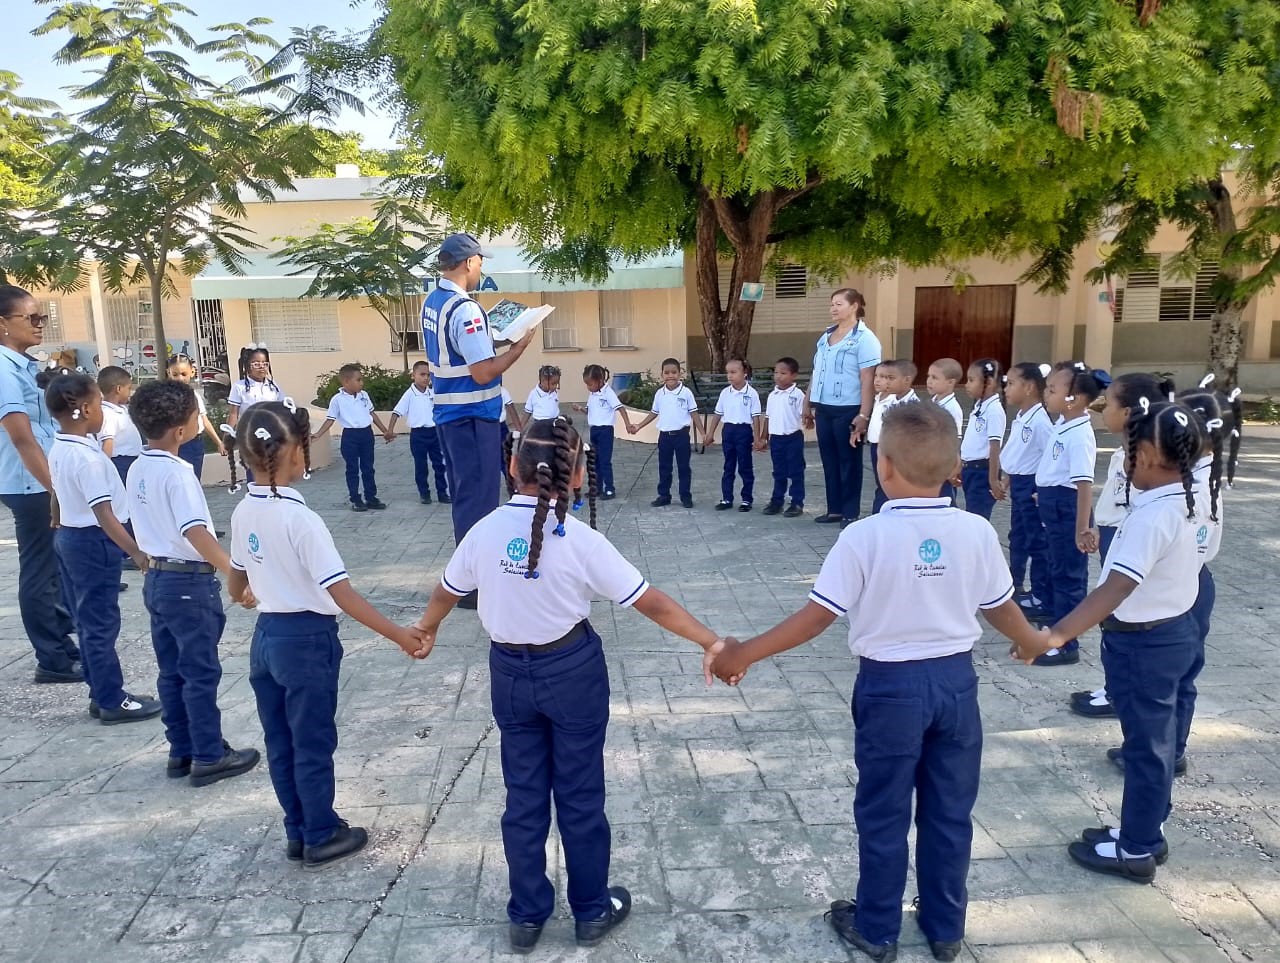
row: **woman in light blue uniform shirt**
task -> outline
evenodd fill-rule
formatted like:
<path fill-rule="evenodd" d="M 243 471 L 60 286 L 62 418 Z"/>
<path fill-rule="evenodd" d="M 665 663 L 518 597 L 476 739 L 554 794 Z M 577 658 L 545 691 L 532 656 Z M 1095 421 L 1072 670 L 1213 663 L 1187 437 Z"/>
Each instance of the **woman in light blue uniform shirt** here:
<path fill-rule="evenodd" d="M 47 315 L 39 314 L 37 301 L 23 288 L 0 284 L 0 429 L 0 500 L 13 514 L 18 552 L 18 602 L 24 628 L 36 654 L 35 683 L 83 683 L 79 649 L 69 635 L 75 629 L 61 591 L 51 523 L 50 475 L 46 456 L 53 442 L 54 423 L 44 404 L 44 393 L 36 385 L 37 362 L 26 353 L 42 343 Z"/>
<path fill-rule="evenodd" d="M 810 386 L 805 398 L 805 427 L 816 427 L 827 500 L 827 512 L 814 520 L 819 523 L 840 523 L 842 527 L 858 519 L 862 489 L 862 447 L 872 408 L 874 371 L 883 358 L 880 342 L 865 324 L 865 298 L 855 289 L 842 288 L 832 294 L 830 316 L 833 323 L 818 339 Z"/>

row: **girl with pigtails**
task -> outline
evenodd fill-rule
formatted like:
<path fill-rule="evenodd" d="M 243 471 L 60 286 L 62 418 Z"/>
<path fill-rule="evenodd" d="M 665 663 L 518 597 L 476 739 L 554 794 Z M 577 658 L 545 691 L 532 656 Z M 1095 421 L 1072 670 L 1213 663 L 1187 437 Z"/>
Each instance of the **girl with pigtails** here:
<path fill-rule="evenodd" d="M 588 619 L 593 599 L 603 598 L 638 611 L 667 630 L 696 643 L 707 653 L 703 670 L 722 645 L 716 634 L 646 580 L 594 526 L 595 478 L 590 478 L 591 526 L 568 513 L 573 490 L 581 487 L 590 463 L 586 445 L 566 417 L 532 421 L 519 438 L 509 462 L 515 487 L 510 501 L 480 520 L 461 540 L 415 629 L 422 632 L 427 649 L 434 644 L 441 623 L 462 597 L 478 591 L 478 615 L 492 642 L 489 655 L 493 714 L 502 733 L 501 763 L 508 798 L 501 825 L 511 893 L 507 906 L 512 951 L 529 952 L 555 908 L 555 893 L 546 873 L 545 850 L 554 798 L 568 877 L 567 899 L 574 915 L 578 945 L 595 946 L 628 915 L 631 898 L 626 888 L 610 885 L 610 829 L 605 814 L 604 745 L 609 713 L 609 683 L 601 639 Z"/>
<path fill-rule="evenodd" d="M 390 622 L 354 590 L 328 528 L 291 485 L 310 473 L 310 427 L 308 411 L 288 400 L 255 404 L 242 415 L 236 428 L 235 447 L 257 479 L 232 515 L 228 592 L 238 603 L 251 588 L 259 613 L 251 645 L 250 677 L 265 738 L 271 780 L 284 814 L 287 859 L 318 870 L 360 851 L 367 844 L 367 832 L 340 819 L 334 809 L 335 787 L 333 756 L 337 746 L 336 714 L 339 666 L 344 652 L 338 638 L 337 615 L 344 613 L 399 645 L 406 654 L 423 659 L 429 652 L 418 633 Z"/>

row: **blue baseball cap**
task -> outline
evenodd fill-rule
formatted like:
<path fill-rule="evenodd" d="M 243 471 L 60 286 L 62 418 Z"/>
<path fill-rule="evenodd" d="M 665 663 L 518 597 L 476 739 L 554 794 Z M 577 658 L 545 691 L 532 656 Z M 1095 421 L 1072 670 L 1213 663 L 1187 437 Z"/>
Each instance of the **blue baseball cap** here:
<path fill-rule="evenodd" d="M 492 257 L 491 253 L 484 249 L 478 239 L 470 233 L 455 233 L 448 236 L 443 242 L 436 256 L 437 263 L 448 267 L 465 261 L 472 256 Z"/>

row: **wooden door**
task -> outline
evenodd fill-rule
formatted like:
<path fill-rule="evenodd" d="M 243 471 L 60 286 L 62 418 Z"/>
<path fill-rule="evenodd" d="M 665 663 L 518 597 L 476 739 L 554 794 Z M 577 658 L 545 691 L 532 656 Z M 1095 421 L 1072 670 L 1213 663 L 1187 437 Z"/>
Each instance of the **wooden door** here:
<path fill-rule="evenodd" d="M 972 361 L 985 357 L 996 358 L 1006 370 L 1011 362 L 1016 285 L 974 285 L 958 291 L 952 286 L 916 288 L 913 342 L 913 359 L 919 368 L 921 382 L 928 367 L 933 361 L 946 357 L 954 358 L 966 369 Z"/>

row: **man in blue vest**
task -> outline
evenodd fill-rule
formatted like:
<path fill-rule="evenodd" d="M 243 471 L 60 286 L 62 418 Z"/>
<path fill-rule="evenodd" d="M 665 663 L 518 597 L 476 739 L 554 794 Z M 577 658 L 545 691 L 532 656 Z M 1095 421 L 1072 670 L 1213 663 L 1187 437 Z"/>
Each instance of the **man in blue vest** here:
<path fill-rule="evenodd" d="M 518 360 L 533 339 L 533 330 L 501 355 L 497 356 L 484 310 L 469 295 L 480 283 L 484 258 L 490 256 L 471 233 L 454 233 L 444 240 L 435 262 L 441 278 L 422 306 L 421 320 L 427 356 L 434 374 L 434 415 L 438 433 L 446 453 L 449 488 L 453 496 L 452 514 L 456 544 L 484 516 L 498 507 L 500 480 L 495 452 L 500 450 L 501 375 Z M 475 608 L 474 593 L 459 606 Z"/>

